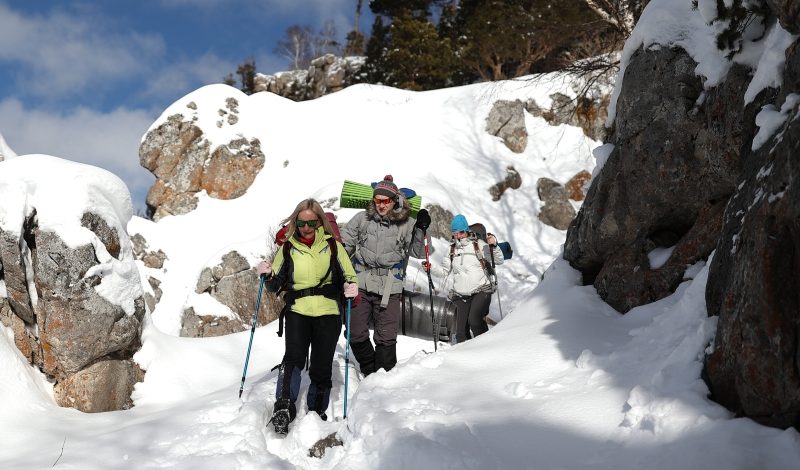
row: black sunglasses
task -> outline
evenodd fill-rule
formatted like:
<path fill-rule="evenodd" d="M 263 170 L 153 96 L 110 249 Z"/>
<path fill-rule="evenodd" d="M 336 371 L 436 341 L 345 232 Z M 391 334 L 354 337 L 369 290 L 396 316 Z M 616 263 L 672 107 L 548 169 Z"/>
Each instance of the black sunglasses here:
<path fill-rule="evenodd" d="M 308 226 L 312 228 L 316 228 L 318 226 L 319 222 L 317 219 L 309 220 L 296 219 L 296 225 L 299 229 L 305 226 Z"/>

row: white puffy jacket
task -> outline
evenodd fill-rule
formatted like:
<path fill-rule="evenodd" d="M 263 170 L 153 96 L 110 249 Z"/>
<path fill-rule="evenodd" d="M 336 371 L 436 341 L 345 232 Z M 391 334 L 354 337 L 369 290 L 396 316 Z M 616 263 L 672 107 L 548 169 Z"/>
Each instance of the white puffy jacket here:
<path fill-rule="evenodd" d="M 453 255 L 452 263 L 449 254 L 444 257 L 443 268 L 453 276 L 453 287 L 451 292 L 461 296 L 468 296 L 481 291 L 493 292 L 494 288 L 476 253 L 472 238 L 464 238 L 451 243 Z M 503 264 L 503 253 L 496 244 L 492 250 L 489 245 L 481 240 L 477 240 L 479 251 L 491 266 L 491 257 L 493 252 L 495 265 Z"/>

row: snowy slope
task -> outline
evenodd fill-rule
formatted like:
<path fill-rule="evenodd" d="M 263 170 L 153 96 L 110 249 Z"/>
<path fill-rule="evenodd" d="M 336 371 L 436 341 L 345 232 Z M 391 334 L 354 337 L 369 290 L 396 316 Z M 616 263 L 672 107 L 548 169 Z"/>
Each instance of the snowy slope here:
<path fill-rule="evenodd" d="M 197 211 L 153 223 L 134 217 L 128 231 L 145 234 L 151 250 L 162 249 L 169 257 L 163 272 L 140 270 L 161 278 L 164 295 L 145 328 L 143 348 L 135 358 L 148 372 L 134 392 L 135 409 L 91 415 L 54 406 L 49 385 L 18 355 L 7 329 L 0 327 L 0 469 L 254 469 L 258 468 L 423 469 L 543 468 L 554 469 L 795 468 L 800 458 L 800 435 L 795 431 L 774 430 L 737 418 L 705 398 L 707 390 L 700 378 L 701 357 L 714 333 L 715 320 L 707 317 L 703 296 L 708 268 L 702 263 L 692 267 L 675 295 L 621 316 L 601 301 L 591 286 L 581 286 L 580 274 L 558 258 L 565 233 L 539 224 L 535 180 L 544 175 L 562 182 L 582 169 L 593 170 L 592 148 L 597 145 L 572 126 L 553 127 L 528 115 L 529 149 L 516 155 L 483 130 L 486 115 L 495 99 L 534 99 L 546 107 L 548 94 L 563 84 L 510 82 L 417 93 L 374 86 L 357 86 L 312 102 L 294 103 L 266 94 L 239 96 L 240 126 L 216 128 L 214 113 L 234 91 L 221 85 L 202 88 L 175 103 L 154 126 L 192 101 L 198 105 L 198 122 L 218 145 L 236 134 L 259 138 L 268 160 L 247 194 L 229 202 L 202 197 Z M 267 250 L 267 233 L 305 196 L 325 200 L 338 196 L 343 179 L 374 182 L 389 172 L 400 186 L 416 188 L 425 203 L 436 203 L 480 222 L 515 246 L 515 258 L 498 270 L 505 318 L 481 338 L 432 353 L 432 342 L 400 337 L 398 366 L 389 373 L 379 372 L 360 383 L 354 369 L 348 373 L 348 419 L 343 419 L 345 362 L 343 341 L 337 350 L 329 423 L 305 412 L 304 401 L 290 434 L 282 440 L 265 426 L 272 406 L 276 372 L 269 369 L 280 361 L 284 349 L 273 324 L 257 329 L 244 396 L 237 398 L 249 332 L 215 338 L 193 339 L 176 337 L 183 308 L 196 300 L 192 292 L 201 269 L 235 247 L 254 260 Z M 521 172 L 524 186 L 493 203 L 486 190 L 503 177 L 509 164 Z M 307 456 L 311 444 L 335 431 L 344 442 L 320 459 Z M 409 272 L 409 286 L 428 287 L 414 264 Z M 435 240 L 434 265 L 441 265 L 446 243 Z M 342 223 L 356 212 L 332 204 Z M 500 318 L 495 300 L 492 315 Z"/>

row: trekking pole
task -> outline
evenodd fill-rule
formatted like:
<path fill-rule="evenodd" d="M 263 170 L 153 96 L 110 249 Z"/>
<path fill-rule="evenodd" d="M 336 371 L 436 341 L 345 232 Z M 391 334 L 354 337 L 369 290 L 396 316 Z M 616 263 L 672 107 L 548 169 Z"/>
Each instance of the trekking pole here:
<path fill-rule="evenodd" d="M 431 312 L 432 329 L 434 345 L 434 350 L 438 351 L 438 336 L 439 334 L 437 325 L 436 325 L 434 308 L 433 293 L 434 287 L 431 274 L 431 267 L 429 257 L 429 239 L 425 231 L 423 232 L 425 259 L 425 269 L 429 283 L 429 293 Z"/>
<path fill-rule="evenodd" d="M 239 398 L 241 398 L 246 377 L 247 369 L 256 326 L 263 288 L 267 277 L 263 274 L 260 277 L 260 282 L 257 300 L 252 322 L 251 332 L 246 357 L 239 392 Z"/>
<path fill-rule="evenodd" d="M 498 300 L 498 306 L 500 313 L 500 317 L 502 321 L 504 315 L 503 315 L 501 299 L 497 278 L 495 262 L 494 253 L 493 247 L 490 246 L 490 254 L 492 266 L 494 274 L 494 278 L 495 290 L 497 294 Z"/>
<path fill-rule="evenodd" d="M 345 372 L 344 395 L 344 401 L 343 418 L 347 418 L 347 408 L 349 367 L 349 359 L 350 337 L 350 319 L 352 299 L 348 297 L 347 301 L 346 318 L 346 349 L 345 356 L 346 368 Z"/>

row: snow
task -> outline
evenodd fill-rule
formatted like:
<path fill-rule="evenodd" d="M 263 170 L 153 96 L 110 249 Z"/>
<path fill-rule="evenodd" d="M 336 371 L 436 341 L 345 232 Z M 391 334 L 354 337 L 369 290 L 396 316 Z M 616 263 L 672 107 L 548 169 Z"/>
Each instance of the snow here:
<path fill-rule="evenodd" d="M 0 133 L 0 161 L 9 159 L 13 158 L 17 156 L 15 152 L 10 148 L 6 142 L 4 137 Z"/>
<path fill-rule="evenodd" d="M 197 209 L 185 215 L 165 217 L 157 223 L 130 216 L 130 200 L 116 191 L 118 182 L 106 172 L 48 157 L 24 155 L 0 164 L 1 226 L 18 230 L 18 221 L 34 206 L 43 208 L 41 222 L 78 240 L 80 233 L 72 228 L 80 208 L 94 207 L 146 237 L 149 251 L 161 249 L 168 255 L 163 270 L 136 265 L 144 284 L 151 275 L 161 280 L 162 300 L 146 317 L 141 349 L 133 358 L 148 373 L 134 391 L 134 409 L 89 415 L 54 405 L 51 385 L 14 349 L 12 331 L 0 325 L 0 467 L 11 469 L 296 469 L 478 469 L 491 468 L 606 469 L 743 468 L 794 469 L 800 456 L 800 434 L 761 426 L 748 419 L 738 419 L 707 398 L 708 389 L 700 378 L 703 354 L 713 337 L 717 320 L 707 316 L 704 293 L 709 270 L 704 261 L 690 267 L 675 295 L 619 315 L 560 257 L 566 233 L 540 224 L 536 180 L 543 176 L 564 182 L 580 170 L 593 170 L 592 150 L 598 145 L 572 126 L 550 126 L 540 118 L 525 116 L 530 141 L 524 153 L 516 155 L 484 130 L 486 117 L 495 99 L 544 99 L 556 84 L 545 82 L 505 82 L 418 93 L 362 84 L 311 102 L 293 103 L 265 93 L 246 97 L 225 86 L 201 88 L 172 105 L 153 126 L 180 110 L 201 125 L 214 146 L 238 136 L 259 139 L 268 159 L 245 196 L 225 202 L 201 195 Z M 328 423 L 306 412 L 304 396 L 309 380 L 304 372 L 298 416 L 286 438 L 280 438 L 266 426 L 273 403 L 278 364 L 285 348 L 274 323 L 256 329 L 242 399 L 237 397 L 250 331 L 214 338 L 178 338 L 182 311 L 189 305 L 233 313 L 193 292 L 200 272 L 234 248 L 253 264 L 272 249 L 271 233 L 301 198 L 312 196 L 324 201 L 337 197 L 344 179 L 369 183 L 391 172 L 399 185 L 416 189 L 425 204 L 435 203 L 479 222 L 514 246 L 514 257 L 498 268 L 503 314 L 493 299 L 491 316 L 500 322 L 477 339 L 453 346 L 407 337 L 399 336 L 397 368 L 359 380 L 352 357 L 347 362 L 343 338 L 337 347 Z M 493 203 L 487 189 L 503 178 L 510 164 L 522 174 L 523 184 Z M 439 293 L 447 289 L 441 266 L 447 243 L 434 238 L 433 275 Z M 309 457 L 308 450 L 316 441 L 335 432 L 344 444 L 328 449 L 322 458 Z M 239 123 L 215 126 L 228 96 L 238 98 Z M 407 287 L 427 293 L 427 279 L 415 259 L 409 269 Z M 342 225 L 358 211 L 328 203 Z M 53 189 L 56 175 L 83 188 Z M 609 147 L 594 152 L 599 162 L 610 153 Z M 134 270 L 109 269 L 123 278 Z M 345 374 L 347 381 L 347 416 L 344 420 Z M 194 101 L 197 113 L 185 106 Z"/>
<path fill-rule="evenodd" d="M 758 132 L 753 139 L 751 146 L 751 150 L 755 151 L 770 139 L 773 135 L 786 121 L 791 113 L 793 113 L 800 102 L 800 95 L 791 93 L 786 98 L 779 111 L 772 105 L 765 105 L 756 116 L 755 123 L 759 128 Z M 780 134 L 777 139 L 780 139 Z"/>

